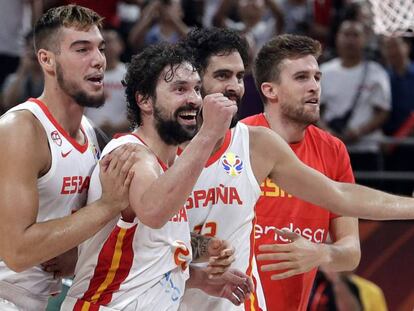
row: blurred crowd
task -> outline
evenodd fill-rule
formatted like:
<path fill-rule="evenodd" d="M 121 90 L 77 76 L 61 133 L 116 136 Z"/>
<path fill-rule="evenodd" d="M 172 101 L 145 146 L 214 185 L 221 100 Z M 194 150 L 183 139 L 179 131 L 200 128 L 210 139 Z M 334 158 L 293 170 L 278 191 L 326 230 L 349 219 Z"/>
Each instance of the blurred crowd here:
<path fill-rule="evenodd" d="M 88 0 L 0 0 L 0 86 L 0 114 L 30 97 L 38 97 L 43 89 L 42 74 L 34 53 L 31 26 L 44 11 L 51 7 L 70 3 L 74 3 L 91 8 L 105 17 L 105 31 L 107 67 L 105 76 L 106 104 L 101 110 L 85 112 L 107 136 L 127 130 L 126 108 L 123 87 L 121 81 L 130 57 L 148 45 L 162 41 L 175 42 L 181 40 L 192 27 L 226 27 L 238 30 L 247 38 L 251 48 L 250 55 L 252 61 L 258 49 L 273 36 L 283 33 L 307 35 L 318 40 L 323 44 L 324 52 L 320 59 L 322 72 L 321 121 L 319 126 L 337 135 L 346 143 L 351 156 L 352 165 L 356 171 L 414 171 L 412 160 L 414 146 L 395 144 L 396 139 L 410 137 L 414 123 L 414 65 L 411 59 L 412 50 L 410 40 L 403 37 L 388 37 L 376 35 L 371 29 L 372 15 L 368 1 L 336 0 L 108 0 L 104 1 Z M 245 94 L 239 113 L 241 118 L 263 111 L 263 107 L 253 80 L 252 74 L 248 72 L 245 77 Z M 397 189 L 387 189 L 395 192 L 406 193 L 413 190 L 411 184 L 406 186 L 399 184 Z M 376 182 L 373 186 L 382 186 Z"/>

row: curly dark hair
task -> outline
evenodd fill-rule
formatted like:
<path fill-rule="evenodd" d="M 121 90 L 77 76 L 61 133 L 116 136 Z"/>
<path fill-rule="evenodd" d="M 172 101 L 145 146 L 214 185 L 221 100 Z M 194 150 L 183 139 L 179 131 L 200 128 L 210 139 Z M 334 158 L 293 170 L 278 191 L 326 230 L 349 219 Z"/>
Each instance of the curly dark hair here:
<path fill-rule="evenodd" d="M 321 46 L 320 42 L 309 37 L 305 36 L 289 34 L 284 34 L 275 37 L 266 43 L 260 50 L 255 60 L 253 71 L 256 85 L 263 102 L 266 103 L 266 99 L 261 90 L 261 84 L 265 82 L 275 81 L 279 81 L 280 75 L 280 64 L 286 59 L 295 59 L 307 56 L 312 55 L 317 59 L 321 53 Z"/>
<path fill-rule="evenodd" d="M 249 64 L 249 47 L 247 41 L 235 31 L 228 29 L 212 27 L 213 28 L 196 28 L 189 32 L 186 38 L 182 43 L 184 46 L 192 52 L 197 63 L 203 72 L 207 68 L 210 57 L 216 55 L 227 55 L 235 51 L 239 52 L 246 69 Z"/>
<path fill-rule="evenodd" d="M 151 45 L 146 48 L 139 54 L 133 56 L 127 67 L 127 71 L 122 84 L 126 87 L 125 91 L 127 104 L 128 118 L 133 128 L 137 126 L 141 125 L 142 121 L 140 109 L 136 101 L 136 93 L 140 94 L 146 99 L 151 98 L 156 100 L 156 86 L 161 74 L 165 68 L 169 68 L 163 79 L 167 82 L 173 80 L 175 73 L 180 64 L 187 62 L 193 66 L 194 71 L 198 71 L 192 56 L 187 49 L 183 48 L 181 45 L 164 43 Z"/>

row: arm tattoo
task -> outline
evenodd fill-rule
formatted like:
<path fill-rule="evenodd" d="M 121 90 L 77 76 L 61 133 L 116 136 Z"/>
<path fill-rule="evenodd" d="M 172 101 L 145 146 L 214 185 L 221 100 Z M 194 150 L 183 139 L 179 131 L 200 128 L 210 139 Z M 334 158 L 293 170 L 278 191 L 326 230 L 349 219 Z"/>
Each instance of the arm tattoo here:
<path fill-rule="evenodd" d="M 193 256 L 193 261 L 198 260 L 202 258 L 207 258 L 208 254 L 208 245 L 210 241 L 213 238 L 192 232 L 191 233 L 191 244 Z"/>

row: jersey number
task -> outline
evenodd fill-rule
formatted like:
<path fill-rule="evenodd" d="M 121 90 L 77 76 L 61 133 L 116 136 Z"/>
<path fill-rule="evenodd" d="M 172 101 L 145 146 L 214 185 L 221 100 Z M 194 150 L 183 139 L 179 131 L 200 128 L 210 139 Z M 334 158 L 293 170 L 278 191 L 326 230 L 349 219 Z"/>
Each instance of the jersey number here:
<path fill-rule="evenodd" d="M 211 237 L 215 237 L 217 232 L 217 224 L 214 222 L 208 222 L 203 225 L 199 225 L 195 226 L 193 230 L 195 233 L 202 234 L 206 236 Z M 201 232 L 203 228 L 204 225 L 204 232 L 202 233 Z"/>

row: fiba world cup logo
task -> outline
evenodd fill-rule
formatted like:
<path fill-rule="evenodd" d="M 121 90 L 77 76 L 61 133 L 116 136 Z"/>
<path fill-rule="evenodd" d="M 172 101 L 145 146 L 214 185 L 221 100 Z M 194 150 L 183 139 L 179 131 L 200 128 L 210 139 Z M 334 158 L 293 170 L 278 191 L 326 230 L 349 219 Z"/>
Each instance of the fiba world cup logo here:
<path fill-rule="evenodd" d="M 236 176 L 240 175 L 243 169 L 243 161 L 235 154 L 231 152 L 228 152 L 222 156 L 222 158 L 221 162 L 224 169 L 227 174 L 231 176 Z"/>

